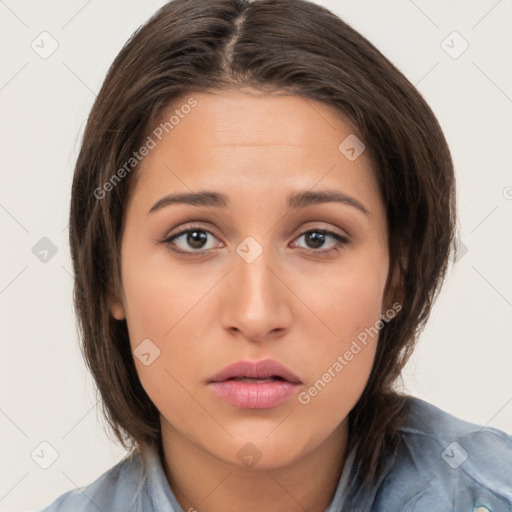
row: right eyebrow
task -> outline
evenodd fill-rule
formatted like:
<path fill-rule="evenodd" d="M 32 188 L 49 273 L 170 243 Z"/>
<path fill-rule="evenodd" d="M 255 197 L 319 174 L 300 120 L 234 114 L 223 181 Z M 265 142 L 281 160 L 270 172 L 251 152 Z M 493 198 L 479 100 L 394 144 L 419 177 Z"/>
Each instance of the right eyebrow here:
<path fill-rule="evenodd" d="M 203 192 L 189 193 L 178 193 L 166 195 L 155 203 L 148 213 L 149 214 L 161 209 L 172 204 L 186 204 L 194 206 L 225 207 L 228 205 L 229 201 L 228 197 L 221 193 L 210 191 L 201 191 Z"/>

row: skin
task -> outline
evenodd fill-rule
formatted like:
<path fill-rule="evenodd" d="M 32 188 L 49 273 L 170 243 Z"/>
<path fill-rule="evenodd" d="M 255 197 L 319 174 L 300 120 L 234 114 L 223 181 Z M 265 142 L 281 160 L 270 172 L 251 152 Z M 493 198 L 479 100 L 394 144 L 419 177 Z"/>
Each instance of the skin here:
<path fill-rule="evenodd" d="M 302 391 L 310 388 L 351 344 L 365 328 L 373 326 L 389 305 L 384 295 L 389 266 L 386 217 L 367 152 L 350 162 L 337 148 L 341 141 L 356 130 L 326 105 L 292 95 L 261 94 L 247 89 L 189 95 L 162 115 L 166 118 L 192 95 L 199 104 L 143 159 L 134 191 L 127 206 L 121 252 L 122 292 L 109 300 L 111 314 L 117 319 L 126 319 L 133 350 L 148 337 L 161 353 L 148 367 L 134 358 L 141 383 L 161 414 L 164 469 L 176 497 L 185 511 L 193 508 L 200 512 L 323 511 L 333 497 L 344 462 L 348 427 L 347 416 L 363 392 L 375 357 L 376 338 L 370 341 L 308 404 L 300 404 L 296 395 L 280 406 L 263 410 L 240 409 L 224 402 L 204 382 L 232 362 L 273 358 L 291 369 L 303 382 Z M 207 190 L 225 193 L 231 202 L 227 208 L 172 204 L 148 214 L 154 203 L 169 193 Z M 285 204 L 289 192 L 337 190 L 356 199 L 367 209 L 368 215 L 351 205 L 329 202 L 292 210 Z M 198 242 L 186 234 L 174 242 L 174 248 L 190 253 L 179 255 L 161 240 L 192 226 L 212 232 Z M 235 250 L 248 235 L 255 239 L 264 252 L 249 264 Z M 236 453 L 250 441 L 262 456 L 253 467 L 246 466 Z M 304 232 L 326 229 L 349 239 L 345 245 L 327 235 L 322 246 Z M 204 255 L 190 254 L 203 244 Z"/>

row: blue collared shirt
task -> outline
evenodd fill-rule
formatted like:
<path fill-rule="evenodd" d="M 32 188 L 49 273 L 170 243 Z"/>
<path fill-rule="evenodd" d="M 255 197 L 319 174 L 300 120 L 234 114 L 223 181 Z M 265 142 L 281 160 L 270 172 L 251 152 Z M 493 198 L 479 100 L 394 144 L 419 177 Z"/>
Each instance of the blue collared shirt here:
<path fill-rule="evenodd" d="M 414 397 L 408 397 L 410 407 L 406 426 L 401 429 L 402 445 L 387 457 L 385 470 L 376 486 L 370 488 L 353 489 L 349 494 L 347 488 L 351 469 L 354 462 L 354 450 L 349 451 L 335 494 L 325 512 L 512 512 L 512 436 L 496 428 L 479 426 L 459 419 L 424 401 Z M 121 461 L 85 488 L 72 490 L 62 495 L 41 512 L 152 512 L 184 512 L 174 496 L 156 451 L 149 451 L 145 454 L 148 471 L 142 474 L 141 454 L 133 454 Z"/>

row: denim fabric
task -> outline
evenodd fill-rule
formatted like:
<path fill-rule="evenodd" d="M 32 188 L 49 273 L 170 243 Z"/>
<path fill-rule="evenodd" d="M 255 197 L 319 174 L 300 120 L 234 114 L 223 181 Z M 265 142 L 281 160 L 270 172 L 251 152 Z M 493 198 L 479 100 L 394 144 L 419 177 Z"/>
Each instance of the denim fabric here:
<path fill-rule="evenodd" d="M 512 436 L 496 428 L 480 426 L 463 421 L 420 399 L 408 397 L 410 406 L 407 424 L 401 431 L 402 442 L 387 455 L 384 473 L 373 488 L 353 488 L 354 449 L 349 452 L 335 494 L 325 512 L 512 512 Z M 72 490 L 62 495 L 41 512 L 119 512 L 123 511 L 138 512 L 185 512 L 178 503 L 168 483 L 157 452 L 146 453 L 147 473 L 142 474 L 141 455 L 134 455 L 121 461 L 85 488 Z"/>

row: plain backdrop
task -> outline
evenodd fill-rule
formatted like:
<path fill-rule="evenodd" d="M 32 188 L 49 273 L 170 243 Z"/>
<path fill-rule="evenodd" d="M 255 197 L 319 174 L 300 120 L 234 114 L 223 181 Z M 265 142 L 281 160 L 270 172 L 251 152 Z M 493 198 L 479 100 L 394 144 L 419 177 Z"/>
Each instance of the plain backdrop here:
<path fill-rule="evenodd" d="M 0 285 L 1 324 L 0 431 L 0 511 L 36 510 L 70 489 L 90 483 L 119 460 L 125 452 L 107 438 L 96 403 L 94 388 L 80 356 L 72 306 L 72 272 L 67 239 L 68 210 L 73 167 L 86 117 L 110 64 L 130 35 L 164 2 L 135 0 L 78 0 L 44 1 L 0 0 L 0 50 L 1 165 L 0 216 L 2 239 Z M 450 1 L 403 0 L 321 1 L 369 39 L 416 85 L 438 118 L 449 142 L 456 167 L 460 237 L 463 256 L 453 267 L 414 356 L 404 373 L 404 389 L 459 417 L 483 425 L 490 425 L 512 433 L 512 324 L 512 248 L 510 230 L 512 215 L 511 135 L 512 115 L 512 17 L 512 3 L 508 0 Z M 37 461 L 37 453 L 55 454 L 44 442 L 54 447 L 57 459 L 45 470 Z M 37 256 L 38 243 L 51 248 L 46 263 Z M 59 47 L 45 59 L 39 53 L 52 50 L 52 44 Z"/>

